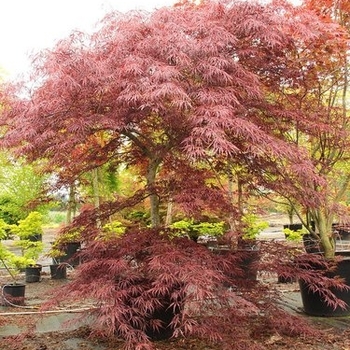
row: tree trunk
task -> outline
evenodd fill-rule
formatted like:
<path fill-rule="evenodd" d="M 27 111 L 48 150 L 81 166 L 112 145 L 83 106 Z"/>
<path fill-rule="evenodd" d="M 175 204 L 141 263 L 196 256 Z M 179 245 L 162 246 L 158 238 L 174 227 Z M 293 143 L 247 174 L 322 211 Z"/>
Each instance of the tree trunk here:
<path fill-rule="evenodd" d="M 287 212 L 288 214 L 289 222 L 292 226 L 293 222 L 294 211 L 293 207 L 289 206 L 291 207 L 288 207 Z"/>
<path fill-rule="evenodd" d="M 91 170 L 92 178 L 92 187 L 93 199 L 94 207 L 97 208 L 100 206 L 99 179 L 98 173 L 98 169 L 96 168 Z"/>
<path fill-rule="evenodd" d="M 333 216 L 325 214 L 322 210 L 317 210 L 314 215 L 315 226 L 318 230 L 320 241 L 321 247 L 323 251 L 324 256 L 326 259 L 330 259 L 334 258 L 335 254 L 335 243 L 333 235 L 332 228 Z"/>
<path fill-rule="evenodd" d="M 99 180 L 99 173 L 98 168 L 94 168 L 91 172 L 92 176 L 92 186 L 93 200 L 94 206 L 98 211 L 100 206 L 100 199 Z M 97 216 L 96 224 L 99 229 L 102 225 L 100 219 Z"/>
<path fill-rule="evenodd" d="M 76 214 L 76 209 L 77 205 L 75 195 L 75 185 L 73 184 L 71 184 L 69 188 L 69 193 L 67 209 L 66 220 L 67 224 L 70 224 Z"/>
<path fill-rule="evenodd" d="M 160 204 L 159 197 L 156 193 L 153 193 L 153 189 L 152 188 L 152 193 L 150 196 L 150 209 L 151 225 L 152 227 L 156 227 L 160 225 L 160 217 L 159 208 Z M 157 171 L 159 166 L 161 162 L 159 158 L 153 158 L 152 160 L 151 158 L 148 167 L 146 176 L 147 184 L 151 188 L 155 183 Z"/>
<path fill-rule="evenodd" d="M 232 170 L 229 166 L 228 175 L 228 194 L 230 202 L 233 209 L 234 203 L 234 196 L 233 183 L 234 185 Z M 234 232 L 235 228 L 235 218 L 233 210 L 232 210 L 231 214 L 230 212 L 229 221 L 230 231 L 233 232 Z"/>
<path fill-rule="evenodd" d="M 172 216 L 173 202 L 172 198 L 169 198 L 167 208 L 166 218 L 165 222 L 165 226 L 167 226 L 171 225 L 172 221 Z"/>
<path fill-rule="evenodd" d="M 238 208 L 241 218 L 244 214 L 244 206 L 243 191 L 243 183 L 241 177 L 240 179 L 240 175 L 237 176 L 237 180 L 238 198 L 237 200 Z"/>

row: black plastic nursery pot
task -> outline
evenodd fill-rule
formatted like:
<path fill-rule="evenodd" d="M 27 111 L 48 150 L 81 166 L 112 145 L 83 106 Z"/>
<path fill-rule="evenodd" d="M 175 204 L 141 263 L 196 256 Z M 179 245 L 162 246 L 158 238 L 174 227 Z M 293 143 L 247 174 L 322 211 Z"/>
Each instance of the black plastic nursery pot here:
<path fill-rule="evenodd" d="M 261 254 L 259 249 L 240 249 L 236 251 L 240 256 L 239 262 L 239 266 L 243 271 L 244 275 L 243 273 L 242 279 L 245 280 L 253 281 L 257 281 L 258 271 L 258 264 L 260 260 L 260 254 Z"/>
<path fill-rule="evenodd" d="M 302 229 L 303 227 L 303 225 L 301 224 L 287 224 L 283 225 L 284 230 L 285 229 L 289 229 L 293 231 L 297 231 Z"/>
<path fill-rule="evenodd" d="M 339 239 L 343 241 L 350 241 L 350 226 L 348 225 L 344 225 L 337 223 L 335 224 L 333 224 L 333 232 L 337 237 L 337 239 Z"/>
<path fill-rule="evenodd" d="M 123 300 L 130 308 L 130 312 L 124 322 L 127 322 L 135 330 L 140 330 L 140 319 L 142 319 L 145 323 L 142 329 L 151 340 L 164 340 L 169 339 L 173 336 L 174 330 L 171 325 L 174 318 L 182 313 L 184 308 L 184 296 L 182 292 L 184 285 L 181 283 L 174 283 L 172 287 L 167 291 L 156 296 L 157 302 L 153 302 L 154 306 L 153 310 L 145 314 L 140 315 L 138 310 L 137 301 L 142 293 L 148 293 L 152 286 L 153 280 L 145 278 L 138 281 L 137 288 L 130 294 L 126 293 Z M 160 321 L 161 325 L 155 328 L 151 326 L 155 320 Z M 124 337 L 124 335 L 116 332 L 118 336 Z"/>
<path fill-rule="evenodd" d="M 249 242 L 244 244 L 240 244 L 238 249 L 232 250 L 229 246 L 225 245 L 220 245 L 212 246 L 209 248 L 214 254 L 223 255 L 232 254 L 237 257 L 236 262 L 238 266 L 243 272 L 238 276 L 234 276 L 230 273 L 227 273 L 228 277 L 236 279 L 236 281 L 257 281 L 258 271 L 258 266 L 260 259 L 261 252 L 258 243 L 254 241 L 253 243 Z"/>
<path fill-rule="evenodd" d="M 278 275 L 278 283 L 285 284 L 291 283 L 295 283 L 296 281 L 297 280 L 293 277 L 292 276 Z"/>
<path fill-rule="evenodd" d="M 27 266 L 25 269 L 25 281 L 26 283 L 30 283 L 39 282 L 41 277 L 41 273 L 42 267 L 41 265 L 36 265 L 34 266 Z"/>
<path fill-rule="evenodd" d="M 2 287 L 2 305 L 7 306 L 15 305 L 18 306 L 23 306 L 25 302 L 25 284 L 15 283 L 17 284 L 7 284 Z"/>
<path fill-rule="evenodd" d="M 64 255 L 58 259 L 58 262 L 62 263 L 63 262 L 67 263 L 72 266 L 75 267 L 79 265 L 80 261 L 79 257 L 75 256 L 78 251 L 79 251 L 81 247 L 81 243 L 79 242 L 68 242 L 70 243 L 65 243 L 63 247 Z"/>
<path fill-rule="evenodd" d="M 326 301 L 321 297 L 319 293 L 315 291 L 311 291 L 308 284 L 304 280 L 299 280 L 300 289 L 304 312 L 309 315 L 314 316 L 330 317 L 349 316 L 350 314 L 350 290 L 330 289 L 335 294 L 337 298 L 343 301 L 349 306 L 345 309 L 338 307 L 334 309 L 332 306 L 328 305 Z M 335 276 L 339 276 L 344 279 L 345 283 L 350 286 L 350 257 L 344 257 L 344 259 L 338 263 L 337 267 L 330 277 Z"/>
<path fill-rule="evenodd" d="M 42 234 L 35 234 L 28 237 L 29 242 L 30 241 L 33 242 L 41 242 L 42 240 Z"/>
<path fill-rule="evenodd" d="M 321 247 L 320 246 L 320 242 L 310 234 L 303 234 L 303 244 L 306 252 L 312 254 L 317 253 L 321 253 L 322 251 Z"/>
<path fill-rule="evenodd" d="M 181 313 L 183 307 L 172 307 L 172 301 L 170 300 L 170 296 L 166 296 L 164 299 L 160 300 L 161 306 L 153 312 L 150 319 L 156 319 L 161 321 L 162 325 L 159 329 L 154 329 L 150 326 L 147 327 L 145 331 L 148 337 L 153 340 L 163 340 L 170 339 L 174 332 L 170 325 L 175 316 Z"/>
<path fill-rule="evenodd" d="M 54 279 L 66 279 L 67 275 L 67 265 L 63 263 L 64 264 L 54 264 L 50 265 L 50 270 L 51 278 Z"/>

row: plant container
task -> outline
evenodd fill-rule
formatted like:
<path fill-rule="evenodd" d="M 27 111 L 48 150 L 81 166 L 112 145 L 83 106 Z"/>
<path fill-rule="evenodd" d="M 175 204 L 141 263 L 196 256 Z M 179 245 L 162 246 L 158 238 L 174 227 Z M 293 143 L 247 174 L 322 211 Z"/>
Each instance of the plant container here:
<path fill-rule="evenodd" d="M 296 279 L 294 277 L 290 276 L 278 275 L 278 283 L 284 284 L 295 283 L 296 281 Z"/>
<path fill-rule="evenodd" d="M 310 234 L 303 234 L 302 239 L 303 237 L 303 244 L 306 252 L 311 254 L 315 254 L 322 253 L 322 252 L 319 241 L 314 237 Z"/>
<path fill-rule="evenodd" d="M 2 305 L 7 306 L 11 306 L 13 305 L 18 306 L 22 306 L 24 305 L 25 297 L 25 284 L 15 283 L 11 284 L 9 284 L 3 285 L 2 290 Z"/>
<path fill-rule="evenodd" d="M 25 269 L 25 282 L 30 283 L 38 282 L 40 281 L 42 266 L 40 265 L 36 265 L 34 266 L 27 266 Z"/>
<path fill-rule="evenodd" d="M 42 234 L 32 234 L 34 235 L 30 235 L 28 238 L 29 241 L 34 242 L 41 242 L 42 240 Z"/>
<path fill-rule="evenodd" d="M 308 284 L 304 280 L 299 280 L 299 283 L 304 312 L 309 315 L 316 316 L 332 317 L 333 316 L 339 317 L 340 316 L 350 316 L 350 290 L 340 290 L 334 288 L 330 290 L 335 294 L 337 298 L 342 300 L 349 306 L 344 309 L 339 307 L 334 308 L 326 303 L 317 291 L 311 291 Z M 329 277 L 338 276 L 344 279 L 346 285 L 350 286 L 350 257 L 344 257 L 344 259 L 337 264 L 336 270 L 329 275 Z"/>
<path fill-rule="evenodd" d="M 66 279 L 67 266 L 64 262 L 63 264 L 54 264 L 50 265 L 50 270 L 51 278 L 54 279 Z"/>
<path fill-rule="evenodd" d="M 64 256 L 62 256 L 57 260 L 61 263 L 64 262 L 74 267 L 78 266 L 80 262 L 80 258 L 75 256 L 78 251 L 79 251 L 81 247 L 81 243 L 79 242 L 69 242 L 64 244 L 63 248 L 64 254 Z"/>

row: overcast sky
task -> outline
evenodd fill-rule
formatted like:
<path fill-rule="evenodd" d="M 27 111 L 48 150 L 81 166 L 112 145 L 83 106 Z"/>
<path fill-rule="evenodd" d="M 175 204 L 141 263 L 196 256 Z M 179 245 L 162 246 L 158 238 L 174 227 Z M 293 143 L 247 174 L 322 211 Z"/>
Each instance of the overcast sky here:
<path fill-rule="evenodd" d="M 45 48 L 52 47 L 57 40 L 67 37 L 74 30 L 91 31 L 96 23 L 108 12 L 112 10 L 116 10 L 124 12 L 134 9 L 143 9 L 151 11 L 157 8 L 174 4 L 176 0 L 0 0 L 0 69 L 6 73 L 2 75 L 7 79 L 13 79 L 19 74 L 29 71 L 29 54 Z"/>

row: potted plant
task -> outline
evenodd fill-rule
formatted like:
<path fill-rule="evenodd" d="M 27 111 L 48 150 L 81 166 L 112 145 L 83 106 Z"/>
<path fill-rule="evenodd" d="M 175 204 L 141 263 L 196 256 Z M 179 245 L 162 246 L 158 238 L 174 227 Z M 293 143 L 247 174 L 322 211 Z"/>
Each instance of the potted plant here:
<path fill-rule="evenodd" d="M 186 328 L 198 323 L 196 327 L 206 329 L 205 322 L 202 324 L 197 318 L 198 314 L 205 313 L 221 304 L 227 306 L 227 289 L 223 289 L 223 281 L 227 279 L 223 272 L 230 271 L 234 273 L 238 270 L 222 256 L 215 255 L 207 248 L 186 237 L 173 235 L 173 230 L 164 228 L 152 229 L 148 228 L 138 229 L 134 227 L 127 230 L 124 234 L 105 239 L 99 239 L 101 232 L 96 232 L 95 238 L 87 243 L 86 249 L 81 252 L 83 262 L 77 270 L 74 279 L 68 285 L 69 290 L 62 290 L 61 300 L 65 302 L 70 298 L 93 298 L 100 309 L 89 310 L 97 320 L 96 325 L 101 325 L 102 329 L 114 324 L 113 334 L 125 339 L 133 345 L 141 340 L 147 345 L 150 340 L 169 338 L 177 332 L 189 332 Z M 196 309 L 189 313 L 184 306 L 186 301 Z M 112 318 L 110 314 L 111 304 L 114 309 Z"/>
<path fill-rule="evenodd" d="M 5 268 L 9 275 L 12 279 L 12 283 L 7 283 L 2 286 L 2 293 L 3 305 L 24 305 L 25 293 L 25 284 L 19 283 L 17 280 L 17 276 L 20 271 L 20 267 L 26 264 L 25 258 L 16 255 L 7 248 L 4 243 L 0 241 L 0 264 Z M 8 223 L 7 225 L 4 220 L 0 219 L 0 240 L 7 236 Z"/>
<path fill-rule="evenodd" d="M 283 225 L 283 232 L 284 234 L 286 239 L 289 239 L 289 235 L 291 238 L 291 240 L 299 240 L 297 239 L 302 237 L 302 235 L 300 235 L 308 232 L 304 229 L 303 230 L 303 225 L 298 223 L 299 224 L 287 224 Z"/>
<path fill-rule="evenodd" d="M 15 245 L 21 248 L 22 254 L 23 259 L 24 257 L 25 265 L 21 268 L 24 268 L 25 274 L 25 281 L 29 283 L 35 282 L 39 282 L 40 280 L 42 265 L 37 263 L 38 258 L 43 251 L 43 242 L 39 241 L 23 240 L 15 241 Z"/>
<path fill-rule="evenodd" d="M 5 268 L 9 275 L 12 279 L 12 282 L 8 283 L 2 285 L 2 293 L 3 305 L 24 305 L 25 295 L 25 284 L 18 282 L 17 277 L 18 273 L 20 272 L 20 268 L 25 262 L 23 257 L 20 257 L 11 252 L 0 241 L 0 264 Z"/>
<path fill-rule="evenodd" d="M 292 228 L 290 228 L 290 225 L 284 225 L 283 233 L 284 233 L 286 241 L 289 242 L 300 243 L 303 241 L 303 237 L 308 234 L 308 232 L 306 228 L 301 225 L 297 224 L 299 225 Z"/>
<path fill-rule="evenodd" d="M 315 316 L 346 316 L 350 315 L 350 260 L 349 256 L 350 252 L 339 248 L 337 243 L 336 234 L 337 225 L 333 223 L 335 212 L 329 211 L 328 217 L 319 207 L 307 213 L 305 220 L 300 214 L 298 215 L 302 222 L 302 229 L 294 228 L 283 228 L 287 240 L 302 240 L 304 248 L 307 254 L 293 257 L 293 261 L 296 266 L 296 278 L 299 284 L 302 302 L 305 313 Z"/>
<path fill-rule="evenodd" d="M 50 267 L 50 274 L 52 279 L 65 279 L 67 276 L 67 263 L 64 262 L 60 262 L 60 259 L 65 255 L 64 251 L 61 250 L 52 246 L 50 250 L 46 255 L 47 256 L 52 258 L 52 262 L 49 267 Z"/>
<path fill-rule="evenodd" d="M 306 211 L 307 214 L 305 219 L 299 211 L 298 216 L 302 223 L 302 229 L 297 230 L 284 229 L 286 237 L 298 239 L 302 237 L 303 245 L 307 255 L 304 257 L 297 257 L 295 261 L 298 269 L 302 270 L 298 279 L 300 288 L 302 302 L 304 310 L 307 314 L 318 316 L 346 316 L 350 315 L 350 261 L 349 256 L 350 252 L 340 248 L 337 239 L 337 229 L 339 225 L 333 223 L 336 213 L 334 207 L 339 209 L 339 205 L 326 209 L 326 202 L 323 209 L 322 206 Z"/>
<path fill-rule="evenodd" d="M 244 272 L 245 272 L 243 277 L 255 281 L 257 278 L 257 264 L 260 258 L 260 254 L 259 243 L 256 238 L 261 232 L 269 226 L 268 222 L 259 219 L 257 215 L 253 213 L 247 213 L 242 216 L 241 221 L 241 231 L 238 239 L 236 252 L 237 251 L 241 257 L 240 265 Z"/>
<path fill-rule="evenodd" d="M 42 223 L 43 219 L 41 213 L 33 211 L 24 219 L 18 221 L 18 224 L 9 225 L 11 233 L 19 238 L 19 240 L 15 241 L 15 245 L 21 249 L 22 255 L 27 265 L 22 267 L 25 271 L 25 281 L 29 283 L 40 281 L 42 266 L 36 262 L 43 250 L 42 235 L 43 234 Z"/>
<path fill-rule="evenodd" d="M 34 211 L 29 213 L 25 219 L 19 220 L 17 224 L 10 225 L 10 229 L 11 233 L 17 236 L 22 240 L 27 240 L 35 242 L 38 241 L 42 241 L 43 227 L 42 229 L 43 222 L 43 218 L 42 214 L 36 211 Z"/>
<path fill-rule="evenodd" d="M 204 221 L 196 222 L 192 219 L 182 219 L 171 224 L 169 227 L 176 235 L 181 236 L 185 236 L 196 242 L 198 242 L 201 237 L 204 241 L 207 240 L 216 239 L 224 235 L 225 229 L 225 224 L 223 221 L 217 222 L 212 222 Z"/>
<path fill-rule="evenodd" d="M 51 249 L 49 254 L 53 259 L 53 264 L 65 263 L 73 267 L 79 265 L 79 259 L 76 255 L 81 248 L 81 244 L 80 239 L 81 241 L 80 233 L 77 229 L 73 231 L 62 231 L 60 234 L 52 244 Z"/>

